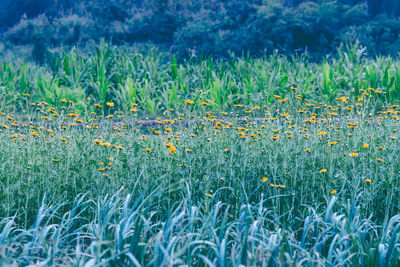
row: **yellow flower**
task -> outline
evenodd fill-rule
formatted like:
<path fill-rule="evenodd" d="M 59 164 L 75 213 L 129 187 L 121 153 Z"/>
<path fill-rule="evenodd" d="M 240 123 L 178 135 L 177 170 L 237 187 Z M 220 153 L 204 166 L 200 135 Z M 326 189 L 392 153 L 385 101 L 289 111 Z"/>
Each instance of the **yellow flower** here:
<path fill-rule="evenodd" d="M 190 100 L 186 100 L 183 102 L 187 105 L 188 104 L 194 104 L 194 101 Z"/>
<path fill-rule="evenodd" d="M 349 154 L 350 157 L 354 157 L 358 156 L 358 153 L 354 152 Z"/>
<path fill-rule="evenodd" d="M 384 162 L 384 160 L 379 158 L 377 158 L 375 159 L 379 162 Z"/>
<path fill-rule="evenodd" d="M 318 172 L 323 173 L 327 172 L 327 169 L 322 169 Z"/>
<path fill-rule="evenodd" d="M 227 152 L 230 150 L 227 148 L 225 148 L 224 151 Z"/>
<path fill-rule="evenodd" d="M 209 106 L 210 104 L 206 102 L 201 102 L 201 104 L 205 106 Z"/>
<path fill-rule="evenodd" d="M 370 146 L 367 144 L 363 144 L 362 147 L 364 148 L 368 148 Z"/>
<path fill-rule="evenodd" d="M 191 149 L 186 149 L 187 152 L 191 152 L 193 150 Z"/>
<path fill-rule="evenodd" d="M 61 137 L 63 138 L 60 138 L 61 141 L 66 141 L 68 139 Z"/>
<path fill-rule="evenodd" d="M 331 194 L 336 194 L 337 192 L 334 188 L 331 192 Z"/>
<path fill-rule="evenodd" d="M 148 148 L 147 146 L 146 151 L 150 152 L 152 149 L 153 148 Z"/>
<path fill-rule="evenodd" d="M 95 107 L 101 108 L 102 107 L 101 104 L 94 104 Z"/>
<path fill-rule="evenodd" d="M 267 177 L 263 177 L 261 180 L 261 182 L 265 182 L 269 179 Z"/>
<path fill-rule="evenodd" d="M 67 99 L 63 98 L 65 99 L 61 99 L 62 104 L 63 103 L 66 103 L 67 101 Z"/>
<path fill-rule="evenodd" d="M 106 102 L 107 106 L 112 107 L 114 107 L 114 103 L 112 102 L 107 102 L 107 104 Z"/>
<path fill-rule="evenodd" d="M 169 153 L 172 154 L 176 153 L 176 148 L 171 144 L 170 146 Z"/>
<path fill-rule="evenodd" d="M 274 136 L 269 137 L 273 140 L 278 140 L 280 138 L 278 137 L 274 135 Z"/>
<path fill-rule="evenodd" d="M 305 151 L 308 152 L 312 149 L 310 148 L 306 148 Z"/>
<path fill-rule="evenodd" d="M 259 110 L 261 108 L 259 106 L 255 106 L 254 108 L 253 106 L 253 110 Z"/>
<path fill-rule="evenodd" d="M 324 131 L 323 131 L 317 134 L 320 136 L 324 136 L 328 133 Z"/>
<path fill-rule="evenodd" d="M 53 162 L 57 162 L 61 160 L 59 159 L 53 158 L 55 159 L 52 159 Z"/>
<path fill-rule="evenodd" d="M 336 100 L 339 100 L 343 102 L 343 103 L 347 103 L 347 98 L 343 96 L 343 97 L 336 98 Z"/>
<path fill-rule="evenodd" d="M 373 181 L 370 179 L 365 179 L 364 181 L 368 183 L 371 183 Z"/>
<path fill-rule="evenodd" d="M 213 195 L 212 195 L 208 193 L 205 194 L 205 195 L 211 198 L 213 198 Z"/>

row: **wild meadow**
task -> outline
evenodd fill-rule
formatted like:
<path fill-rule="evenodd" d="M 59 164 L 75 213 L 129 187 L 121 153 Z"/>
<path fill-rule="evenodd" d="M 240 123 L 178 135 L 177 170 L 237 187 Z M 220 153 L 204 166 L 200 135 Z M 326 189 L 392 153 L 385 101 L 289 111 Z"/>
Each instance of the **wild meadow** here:
<path fill-rule="evenodd" d="M 364 48 L 354 46 L 339 50 L 337 56 L 317 63 L 308 61 L 307 56 L 287 57 L 277 53 L 256 59 L 249 57 L 234 58 L 223 61 L 195 57 L 181 63 L 172 55 L 151 51 L 144 54 L 123 48 L 102 44 L 90 51 L 55 51 L 47 67 L 15 59 L 2 59 L 0 70 L 0 264 L 6 266 L 34 265 L 45 266 L 346 266 L 399 266 L 400 259 L 400 60 L 388 57 L 366 58 Z"/>

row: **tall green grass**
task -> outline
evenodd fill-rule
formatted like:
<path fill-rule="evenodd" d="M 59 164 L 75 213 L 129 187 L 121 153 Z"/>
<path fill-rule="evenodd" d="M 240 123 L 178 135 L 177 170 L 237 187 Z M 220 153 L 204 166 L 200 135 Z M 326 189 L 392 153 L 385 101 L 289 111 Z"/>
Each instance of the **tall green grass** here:
<path fill-rule="evenodd" d="M 16 229 L 13 217 L 1 220 L 0 243 L 2 247 L 1 265 L 23 265 L 34 264 L 42 266 L 63 265 L 80 266 L 166 266 L 186 264 L 196 266 L 291 266 L 298 265 L 347 266 L 354 264 L 358 266 L 395 266 L 399 263 L 398 240 L 398 232 L 400 228 L 400 217 L 396 216 L 390 219 L 382 229 L 367 219 L 362 219 L 356 202 L 342 207 L 343 212 L 333 212 L 337 198 L 333 197 L 324 213 L 319 213 L 312 209 L 306 214 L 300 231 L 292 231 L 287 228 L 282 228 L 279 222 L 269 214 L 270 210 L 262 198 L 258 203 L 242 205 L 237 215 L 230 215 L 231 207 L 221 202 L 214 203 L 210 208 L 191 205 L 183 200 L 170 210 L 167 219 L 160 221 L 155 219 L 158 213 L 150 210 L 151 201 L 158 194 L 154 191 L 150 197 L 134 199 L 129 195 L 123 197 L 118 193 L 93 202 L 84 200 L 84 196 L 77 197 L 69 211 L 60 215 L 58 211 L 60 205 L 50 207 L 43 204 L 40 208 L 33 224 L 25 230 Z M 95 219 L 87 219 L 83 214 L 86 210 L 94 213 Z"/>

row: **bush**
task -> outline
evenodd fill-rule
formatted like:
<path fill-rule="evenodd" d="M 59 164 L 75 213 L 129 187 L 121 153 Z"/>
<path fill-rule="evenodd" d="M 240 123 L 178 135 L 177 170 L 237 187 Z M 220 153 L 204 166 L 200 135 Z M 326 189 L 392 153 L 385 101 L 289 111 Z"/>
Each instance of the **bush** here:
<path fill-rule="evenodd" d="M 208 56 L 227 57 L 232 53 L 237 54 L 248 51 L 255 56 L 263 55 L 266 50 L 269 54 L 276 49 L 286 53 L 309 51 L 316 58 L 336 51 L 336 47 L 342 43 L 351 43 L 357 40 L 367 47 L 371 54 L 396 54 L 399 41 L 400 21 L 396 14 L 400 14 L 400 5 L 388 0 L 380 2 L 374 1 L 326 0 L 319 1 L 275 0 L 237 0 L 213 1 L 196 0 L 188 2 L 183 0 L 171 1 L 158 0 L 140 1 L 105 0 L 99 1 L 82 0 L 78 1 L 52 1 L 48 8 L 43 8 L 43 14 L 38 16 L 33 14 L 26 16 L 16 25 L 8 29 L 3 38 L 13 44 L 30 44 L 35 46 L 35 51 L 49 47 L 79 44 L 85 43 L 91 39 L 96 40 L 103 38 L 116 44 L 146 42 L 150 42 L 177 52 L 182 56 L 187 56 L 189 52 Z M 373 6 L 377 10 L 370 10 Z"/>
<path fill-rule="evenodd" d="M 15 26 L 10 29 L 5 35 L 6 39 L 17 45 L 21 45 L 30 44 L 34 41 L 39 41 L 47 45 L 52 46 L 62 44 L 75 44 L 81 41 L 86 41 L 95 37 L 91 31 L 93 27 L 93 21 L 89 18 L 80 17 L 76 15 L 71 15 L 64 17 L 57 18 L 53 20 L 44 15 L 41 15 L 36 18 L 28 20 L 22 20 Z"/>

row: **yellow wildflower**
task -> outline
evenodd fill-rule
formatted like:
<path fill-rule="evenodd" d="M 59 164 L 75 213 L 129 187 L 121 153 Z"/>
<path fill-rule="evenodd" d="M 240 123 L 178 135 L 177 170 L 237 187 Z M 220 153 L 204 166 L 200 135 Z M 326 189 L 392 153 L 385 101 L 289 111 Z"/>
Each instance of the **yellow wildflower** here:
<path fill-rule="evenodd" d="M 170 154 L 175 154 L 176 153 L 176 149 L 171 143 L 169 151 Z"/>

